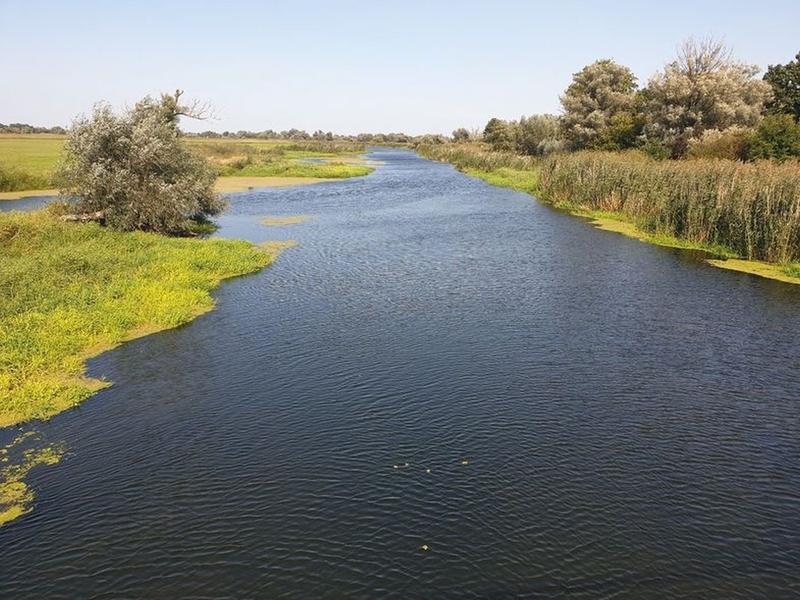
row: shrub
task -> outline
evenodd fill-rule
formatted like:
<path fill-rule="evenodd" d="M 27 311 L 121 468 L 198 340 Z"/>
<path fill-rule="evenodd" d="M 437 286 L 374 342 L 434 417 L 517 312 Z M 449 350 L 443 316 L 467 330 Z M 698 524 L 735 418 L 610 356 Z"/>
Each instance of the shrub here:
<path fill-rule="evenodd" d="M 178 126 L 179 115 L 195 115 L 193 108 L 180 106 L 180 90 L 173 96 L 163 94 L 159 102 L 147 96 L 122 115 L 115 115 L 107 105 L 97 105 L 91 119 L 79 119 L 74 122 L 65 146 L 65 158 L 57 174 L 62 194 L 79 198 L 77 210 L 88 213 L 101 213 L 109 226 L 122 230 L 147 230 L 161 233 L 182 234 L 191 233 L 191 219 L 203 219 L 220 211 L 224 205 L 213 191 L 216 173 L 204 158 L 191 152 L 181 141 Z"/>
<path fill-rule="evenodd" d="M 546 154 L 562 148 L 564 144 L 560 138 L 559 120 L 555 115 L 543 114 L 529 117 L 522 117 L 516 127 L 516 147 L 520 153 L 533 156 Z"/>
<path fill-rule="evenodd" d="M 724 130 L 711 129 L 704 132 L 700 138 L 690 140 L 687 155 L 691 158 L 698 158 L 739 160 L 743 161 L 748 158 L 749 149 L 754 135 L 752 129 L 735 126 Z"/>
<path fill-rule="evenodd" d="M 775 114 L 764 117 L 757 130 L 749 150 L 749 158 L 754 159 L 772 159 L 780 161 L 795 157 L 800 157 L 800 124 L 796 122 L 790 114 Z"/>

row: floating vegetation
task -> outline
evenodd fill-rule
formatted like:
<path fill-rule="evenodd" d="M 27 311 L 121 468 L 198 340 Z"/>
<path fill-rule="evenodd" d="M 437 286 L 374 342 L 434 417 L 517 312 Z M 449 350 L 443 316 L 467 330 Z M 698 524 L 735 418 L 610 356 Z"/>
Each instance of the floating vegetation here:
<path fill-rule="evenodd" d="M 400 463 L 392 465 L 394 469 L 405 469 L 409 467 L 411 465 L 407 462 L 403 463 Z"/>
<path fill-rule="evenodd" d="M 424 552 L 428 552 L 430 549 L 430 548 L 427 544 L 423 544 L 420 548 L 420 550 Z"/>
<path fill-rule="evenodd" d="M 311 215 L 304 215 L 273 216 L 262 219 L 261 224 L 268 226 L 282 226 L 302 223 L 309 220 L 314 217 Z"/>
<path fill-rule="evenodd" d="M 42 465 L 55 465 L 62 459 L 65 453 L 64 446 L 57 444 L 53 444 L 38 448 L 30 448 L 22 452 L 21 456 L 16 460 L 11 457 L 12 452 L 28 440 L 38 436 L 32 431 L 20 435 L 8 445 L 0 449 L 0 527 L 32 511 L 35 499 L 35 494 L 25 481 L 28 474 L 33 468 Z"/>

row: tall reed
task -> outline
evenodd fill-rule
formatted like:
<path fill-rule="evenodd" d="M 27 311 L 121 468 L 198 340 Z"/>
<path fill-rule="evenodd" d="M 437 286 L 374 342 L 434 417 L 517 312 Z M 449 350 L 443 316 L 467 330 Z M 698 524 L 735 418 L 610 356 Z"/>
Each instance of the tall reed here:
<path fill-rule="evenodd" d="M 640 228 L 653 233 L 664 234 L 704 244 L 726 246 L 743 257 L 778 262 L 785 262 L 800 259 L 800 162 L 778 164 L 770 162 L 748 163 L 726 160 L 655 161 L 638 153 L 585 152 L 553 156 L 541 161 L 539 182 L 540 194 L 547 201 L 555 204 L 568 203 L 598 210 L 622 212 L 632 218 Z"/>
<path fill-rule="evenodd" d="M 742 257 L 780 263 L 800 260 L 800 162 L 775 163 L 771 162 L 744 163 L 731 160 L 696 159 L 676 161 L 657 161 L 640 152 L 584 152 L 552 155 L 542 159 L 489 151 L 479 144 L 443 144 L 418 147 L 418 151 L 426 157 L 451 163 L 463 170 L 477 170 L 489 173 L 503 169 L 530 170 L 539 171 L 536 193 L 542 200 L 554 204 L 621 213 L 633 220 L 640 229 L 712 246 L 725 246 Z"/>

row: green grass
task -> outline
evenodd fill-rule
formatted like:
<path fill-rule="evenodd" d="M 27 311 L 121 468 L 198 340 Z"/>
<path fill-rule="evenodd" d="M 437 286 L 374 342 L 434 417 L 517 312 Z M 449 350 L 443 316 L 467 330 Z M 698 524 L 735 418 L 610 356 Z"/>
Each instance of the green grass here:
<path fill-rule="evenodd" d="M 372 172 L 373 168 L 358 163 L 358 155 L 363 152 L 364 145 L 352 142 L 305 140 L 307 141 L 186 137 L 185 141 L 190 148 L 208 159 L 216 166 L 220 176 L 299 177 L 339 179 L 366 175 Z M 64 146 L 65 136 L 30 134 L 26 135 L 0 135 L 0 193 L 53 188 L 52 177 Z M 325 160 L 320 164 L 309 164 L 301 161 L 309 158 L 317 158 Z"/>
<path fill-rule="evenodd" d="M 501 167 L 493 171 L 487 171 L 474 168 L 467 168 L 464 170 L 467 174 L 478 177 L 492 185 L 509 188 L 535 195 L 538 190 L 538 171 L 533 169 L 527 170 L 514 169 L 506 167 Z"/>
<path fill-rule="evenodd" d="M 65 138 L 60 136 L 32 134 L 34 135 L 0 135 L 0 192 L 50 188 L 52 174 L 63 149 Z"/>
<path fill-rule="evenodd" d="M 172 238 L 146 233 L 120 233 L 92 224 L 63 224 L 46 211 L 0 213 L 0 428 L 33 419 L 45 419 L 81 402 L 107 383 L 84 378 L 84 360 L 124 341 L 148 333 L 182 325 L 214 306 L 209 292 L 226 278 L 255 271 L 269 264 L 277 254 L 243 241 Z"/>
<path fill-rule="evenodd" d="M 331 178 L 336 179 L 363 176 L 371 173 L 374 169 L 364 165 L 350 164 L 339 162 L 330 162 L 314 164 L 281 161 L 261 164 L 252 164 L 236 170 L 225 172 L 224 175 L 270 177 L 298 177 Z"/>

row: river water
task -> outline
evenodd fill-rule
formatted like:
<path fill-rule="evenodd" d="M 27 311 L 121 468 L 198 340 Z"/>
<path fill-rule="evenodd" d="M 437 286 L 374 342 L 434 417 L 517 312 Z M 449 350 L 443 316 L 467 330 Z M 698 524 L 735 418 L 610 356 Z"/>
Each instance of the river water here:
<path fill-rule="evenodd" d="M 81 407 L 34 427 L 46 441 L 65 443 L 70 454 L 60 465 L 32 471 L 30 479 L 38 494 L 35 512 L 0 529 L 0 598 L 436 598 L 461 597 L 782 599 L 800 597 L 800 287 L 708 267 L 695 255 L 648 245 L 598 230 L 516 192 L 493 187 L 406 151 L 374 150 L 369 157 L 384 162 L 370 177 L 298 188 L 259 190 L 233 195 L 218 235 L 255 240 L 295 239 L 299 242 L 266 271 L 224 283 L 216 294 L 218 308 L 185 327 L 136 340 L 90 361 L 90 373 L 116 383 Z M 258 223 L 265 215 L 314 215 L 307 223 L 269 228 Z"/>

